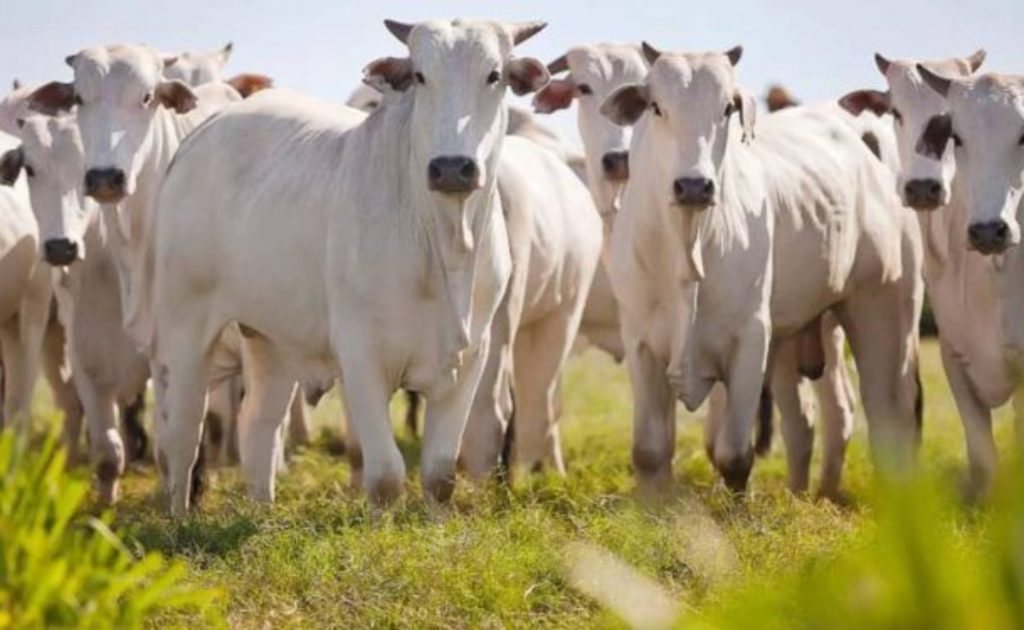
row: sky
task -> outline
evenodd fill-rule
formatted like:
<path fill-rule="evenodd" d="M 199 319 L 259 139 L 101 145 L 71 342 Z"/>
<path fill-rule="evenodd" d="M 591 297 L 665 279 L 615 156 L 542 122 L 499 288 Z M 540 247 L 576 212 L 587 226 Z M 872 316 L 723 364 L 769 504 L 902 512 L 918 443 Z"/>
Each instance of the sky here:
<path fill-rule="evenodd" d="M 741 43 L 746 50 L 737 71 L 741 84 L 758 95 L 771 83 L 780 82 L 804 103 L 833 99 L 855 88 L 883 86 L 872 59 L 875 50 L 892 57 L 943 57 L 968 54 L 980 47 L 988 49 L 987 69 L 1024 74 L 1024 0 L 867 0 L 840 2 L 793 0 L 634 1 L 628 0 L 547 1 L 385 0 L 0 0 L 0 91 L 15 78 L 31 83 L 70 79 L 71 71 L 62 60 L 85 46 L 119 42 L 146 43 L 166 52 L 216 48 L 231 40 L 236 46 L 226 73 L 257 72 L 273 77 L 277 84 L 333 100 L 343 100 L 359 82 L 362 68 L 377 56 L 402 54 L 402 46 L 383 29 L 382 18 L 412 21 L 428 18 L 477 18 L 548 21 L 547 29 L 520 47 L 518 53 L 550 61 L 575 44 L 607 41 L 630 42 L 645 40 L 665 50 L 724 50 Z M 570 112 L 553 116 L 555 125 L 573 134 L 575 127 Z"/>

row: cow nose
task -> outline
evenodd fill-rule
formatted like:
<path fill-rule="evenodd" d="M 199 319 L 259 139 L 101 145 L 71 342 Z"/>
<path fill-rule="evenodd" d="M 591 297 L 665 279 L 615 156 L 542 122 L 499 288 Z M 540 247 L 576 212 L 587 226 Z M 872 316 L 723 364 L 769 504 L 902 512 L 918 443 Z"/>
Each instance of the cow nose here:
<path fill-rule="evenodd" d="M 709 206 L 714 201 L 715 189 L 715 183 L 710 179 L 702 177 L 696 178 L 680 178 L 675 180 L 673 187 L 674 196 L 676 201 L 681 205 L 702 208 Z"/>
<path fill-rule="evenodd" d="M 90 169 L 85 173 L 84 185 L 86 194 L 102 203 L 115 203 L 121 200 L 125 195 L 125 174 L 123 170 L 115 168 L 105 168 L 101 169 Z"/>
<path fill-rule="evenodd" d="M 44 242 L 44 257 L 47 263 L 54 266 L 64 266 L 72 264 L 78 258 L 78 244 L 66 238 L 59 238 L 57 239 L 49 239 Z"/>
<path fill-rule="evenodd" d="M 611 181 L 621 182 L 629 179 L 629 164 L 627 151 L 612 151 L 604 154 L 602 158 L 602 166 L 605 178 Z"/>
<path fill-rule="evenodd" d="M 480 187 L 480 171 L 476 160 L 462 156 L 448 156 L 432 159 L 428 166 L 428 185 L 431 190 L 449 193 L 463 193 L 470 192 Z"/>
<path fill-rule="evenodd" d="M 972 223 L 968 228 L 968 236 L 971 246 L 980 253 L 984 255 L 1003 253 L 1010 245 L 1010 226 L 1002 219 L 981 223 Z"/>
<path fill-rule="evenodd" d="M 904 193 L 906 204 L 912 208 L 920 210 L 932 210 L 937 208 L 941 205 L 943 188 L 942 185 L 938 180 L 932 179 L 915 179 L 907 182 L 905 186 Z"/>

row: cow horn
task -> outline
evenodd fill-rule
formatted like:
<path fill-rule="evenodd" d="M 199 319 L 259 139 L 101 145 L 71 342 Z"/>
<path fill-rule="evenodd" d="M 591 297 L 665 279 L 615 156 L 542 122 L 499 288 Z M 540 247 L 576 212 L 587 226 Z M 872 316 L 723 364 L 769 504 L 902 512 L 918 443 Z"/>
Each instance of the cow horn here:
<path fill-rule="evenodd" d="M 384 24 L 388 31 L 397 39 L 404 44 L 408 44 L 408 38 L 414 26 L 414 25 L 396 21 L 395 20 L 385 19 Z"/>
<path fill-rule="evenodd" d="M 948 96 L 949 89 L 952 83 L 951 79 L 946 78 L 934 73 L 921 64 L 917 64 L 917 69 L 924 81 L 935 91 L 939 94 L 944 97 Z"/>
<path fill-rule="evenodd" d="M 965 59 L 967 60 L 971 73 L 976 72 L 984 62 L 987 56 L 985 49 L 980 49 Z"/>
<path fill-rule="evenodd" d="M 567 55 L 564 54 L 548 64 L 547 68 L 550 74 L 553 75 L 561 73 L 569 70 L 567 59 Z"/>
<path fill-rule="evenodd" d="M 891 64 L 891 62 L 879 53 L 875 53 L 875 58 L 876 64 L 879 70 L 883 75 L 887 75 L 888 70 Z"/>
<path fill-rule="evenodd" d="M 513 24 L 510 28 L 514 45 L 518 45 L 524 42 L 542 30 L 547 26 L 547 22 L 536 21 Z"/>
<path fill-rule="evenodd" d="M 662 52 L 646 42 L 642 42 L 642 50 L 646 60 L 649 65 L 653 65 L 657 59 L 661 56 Z"/>
<path fill-rule="evenodd" d="M 743 47 L 739 45 L 725 52 L 725 54 L 728 58 L 732 66 L 736 66 L 739 62 L 742 57 L 743 51 Z"/>

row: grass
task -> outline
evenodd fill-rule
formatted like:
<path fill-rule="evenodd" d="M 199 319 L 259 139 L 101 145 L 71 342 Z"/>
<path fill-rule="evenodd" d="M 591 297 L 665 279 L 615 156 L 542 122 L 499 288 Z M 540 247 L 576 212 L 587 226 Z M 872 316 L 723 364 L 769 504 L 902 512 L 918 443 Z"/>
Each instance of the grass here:
<path fill-rule="evenodd" d="M 270 507 L 247 502 L 236 470 L 213 471 L 213 487 L 201 512 L 185 522 L 171 523 L 153 496 L 156 481 L 151 468 L 131 471 L 115 520 L 132 545 L 186 561 L 190 583 L 222 592 L 212 610 L 166 613 L 152 625 L 198 626 L 217 616 L 238 627 L 590 627 L 651 626 L 700 621 L 713 626 L 787 626 L 791 596 L 816 598 L 815 587 L 843 589 L 836 576 L 857 576 L 875 549 L 917 549 L 882 526 L 893 512 L 877 506 L 862 416 L 849 452 L 843 484 L 852 501 L 843 508 L 792 497 L 785 489 L 785 468 L 781 444 L 755 468 L 750 499 L 737 502 L 721 488 L 704 455 L 698 416 L 681 413 L 675 468 L 677 496 L 660 507 L 642 507 L 634 498 L 630 465 L 631 403 L 625 370 L 592 350 L 571 361 L 565 376 L 563 434 L 569 473 L 564 479 L 550 474 L 522 480 L 511 490 L 500 486 L 473 488 L 461 482 L 450 509 L 429 509 L 411 475 L 407 499 L 387 514 L 375 515 L 349 486 L 348 464 L 315 447 L 297 454 L 279 483 L 278 502 Z M 927 477 L 955 492 L 964 466 L 962 430 L 940 366 L 936 344 L 928 342 L 923 351 L 926 416 L 921 461 Z M 912 513 L 934 524 L 935 534 L 927 539 L 965 563 L 986 554 L 993 530 L 991 513 L 944 504 L 941 494 L 925 490 L 911 495 L 925 507 Z M 824 607 L 799 607 L 805 628 L 833 622 L 843 607 Z M 337 398 L 327 398 L 315 412 L 318 428 L 338 427 L 341 413 Z M 395 406 L 396 430 L 414 473 L 417 445 L 397 424 L 402 411 Z M 1003 409 L 996 424 L 1000 444 L 1006 451 L 1014 438 Z"/>

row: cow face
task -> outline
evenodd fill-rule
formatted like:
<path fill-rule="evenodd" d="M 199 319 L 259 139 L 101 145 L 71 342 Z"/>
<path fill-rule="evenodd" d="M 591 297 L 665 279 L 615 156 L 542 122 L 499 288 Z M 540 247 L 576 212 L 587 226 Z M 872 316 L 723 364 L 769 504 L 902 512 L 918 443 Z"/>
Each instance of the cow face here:
<path fill-rule="evenodd" d="M 8 152 L 0 160 L 6 181 L 11 181 L 10 175 L 20 170 L 27 175 L 32 208 L 39 226 L 42 255 L 47 262 L 56 266 L 69 265 L 85 256 L 83 235 L 89 221 L 86 208 L 96 208 L 83 198 L 81 184 L 84 171 L 83 150 L 78 128 L 72 116 L 51 117 L 34 115 L 20 121 L 21 147 Z"/>
<path fill-rule="evenodd" d="M 32 108 L 50 114 L 77 108 L 77 116 L 85 152 L 85 171 L 83 181 L 85 193 L 101 203 L 114 204 L 135 192 L 139 175 L 151 148 L 153 126 L 161 107 L 183 114 L 194 108 L 196 97 L 189 87 L 180 81 L 163 80 L 164 59 L 154 50 L 139 46 L 114 45 L 105 47 L 87 49 L 66 59 L 75 72 L 74 83 L 68 84 L 55 82 L 39 88 L 32 96 Z"/>
<path fill-rule="evenodd" d="M 947 204 L 950 198 L 951 183 L 955 172 L 955 157 L 952 145 L 948 142 L 949 134 L 944 132 L 942 116 L 946 113 L 946 102 L 925 85 L 917 69 L 918 62 L 911 60 L 890 60 L 876 54 L 876 64 L 889 85 L 889 92 L 863 90 L 851 93 L 841 99 L 840 104 L 852 114 L 858 115 L 866 109 L 879 114 L 892 113 L 901 169 L 898 185 L 898 192 L 907 206 L 922 211 L 932 210 Z M 985 56 L 984 51 L 979 51 L 970 57 L 922 62 L 929 69 L 944 76 L 968 76 L 982 64 Z"/>
<path fill-rule="evenodd" d="M 232 53 L 233 43 L 228 43 L 223 48 L 212 51 L 188 51 L 175 55 L 165 55 L 163 75 L 166 80 L 179 80 L 188 85 L 194 87 L 223 80 L 223 70 Z"/>
<path fill-rule="evenodd" d="M 553 75 L 566 72 L 564 76 L 553 80 L 534 97 L 534 108 L 539 113 L 548 113 L 569 107 L 575 100 L 578 104 L 577 124 L 585 147 L 588 185 L 602 215 L 609 216 L 617 209 L 619 194 L 629 175 L 628 151 L 632 132 L 631 127 L 614 124 L 600 113 L 600 105 L 614 90 L 624 85 L 642 82 L 647 75 L 647 65 L 638 45 L 598 44 L 575 47 L 547 66 Z"/>
<path fill-rule="evenodd" d="M 703 210 L 719 203 L 721 174 L 735 118 L 742 122 L 744 138 L 751 139 L 753 134 L 753 100 L 735 85 L 734 66 L 739 60 L 743 49 L 736 48 L 724 53 L 683 53 L 661 54 L 645 44 L 645 52 L 653 61 L 646 83 L 624 86 L 612 93 L 602 106 L 602 112 L 618 124 L 632 124 L 644 116 L 644 132 L 650 154 L 656 155 L 658 164 L 647 165 L 654 194 L 665 197 L 665 205 L 690 210 Z"/>
<path fill-rule="evenodd" d="M 1024 76 L 1008 76 L 991 74 L 978 77 L 959 78 L 941 77 L 923 66 L 918 66 L 923 80 L 938 96 L 945 98 L 948 109 L 948 117 L 943 125 L 950 143 L 955 145 L 958 181 L 962 183 L 965 197 L 970 212 L 966 236 L 970 247 L 983 254 L 999 254 L 1020 243 L 1021 231 L 1018 214 L 1024 194 Z"/>
<path fill-rule="evenodd" d="M 505 87 L 511 87 L 518 95 L 536 91 L 548 81 L 548 71 L 535 59 L 512 57 L 513 47 L 540 30 L 543 24 L 509 25 L 487 22 L 434 21 L 411 25 L 389 21 L 385 24 L 397 38 L 408 46 L 409 57 L 380 59 L 365 69 L 366 83 L 381 90 L 412 91 L 411 138 L 414 163 L 424 164 L 427 187 L 436 193 L 463 198 L 482 187 L 492 171 L 496 155 L 495 149 L 505 130 L 507 114 L 503 106 Z"/>

